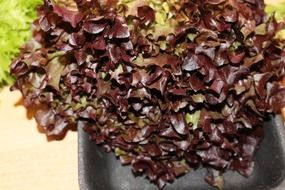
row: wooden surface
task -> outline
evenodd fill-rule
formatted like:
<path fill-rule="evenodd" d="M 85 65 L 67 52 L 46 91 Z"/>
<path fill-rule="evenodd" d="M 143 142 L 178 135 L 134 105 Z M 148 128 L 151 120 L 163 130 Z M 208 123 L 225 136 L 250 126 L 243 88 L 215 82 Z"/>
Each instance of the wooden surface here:
<path fill-rule="evenodd" d="M 0 169 L 0 190 L 79 190 L 77 173 L 77 134 L 74 132 L 69 132 L 63 140 L 59 141 L 48 141 L 45 135 L 40 133 L 34 120 L 27 117 L 27 112 L 22 105 L 20 95 L 18 92 L 9 92 L 8 87 L 0 93 Z"/>
<path fill-rule="evenodd" d="M 0 190 L 79 190 L 77 172 L 77 134 L 74 132 L 69 132 L 63 141 L 48 141 L 44 134 L 40 134 L 33 119 L 28 119 L 27 112 L 21 104 L 21 95 L 17 92 L 10 93 L 7 88 L 0 92 L 0 168 Z M 280 2 L 285 0 L 269 0 L 266 2 Z"/>

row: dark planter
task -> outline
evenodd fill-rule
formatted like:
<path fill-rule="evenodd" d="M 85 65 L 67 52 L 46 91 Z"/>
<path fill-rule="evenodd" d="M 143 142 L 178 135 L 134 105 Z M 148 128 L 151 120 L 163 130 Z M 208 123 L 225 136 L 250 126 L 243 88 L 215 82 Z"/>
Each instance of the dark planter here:
<path fill-rule="evenodd" d="M 129 166 L 121 166 L 120 161 L 116 159 L 114 154 L 105 153 L 100 147 L 97 147 L 95 143 L 90 141 L 87 134 L 79 126 L 79 181 L 81 190 L 156 190 L 157 188 L 154 184 L 150 184 L 144 177 L 134 177 L 134 176 Z M 227 172 L 225 175 L 225 190 L 285 190 L 285 130 L 283 122 L 280 116 L 279 116 L 264 123 L 265 135 L 260 147 L 255 156 L 255 163 L 254 172 L 252 176 L 248 178 L 242 176 L 235 172 Z M 215 189 L 210 186 L 204 181 L 205 169 L 198 169 L 187 174 L 181 177 L 172 184 L 168 185 L 164 190 L 210 190 Z"/>

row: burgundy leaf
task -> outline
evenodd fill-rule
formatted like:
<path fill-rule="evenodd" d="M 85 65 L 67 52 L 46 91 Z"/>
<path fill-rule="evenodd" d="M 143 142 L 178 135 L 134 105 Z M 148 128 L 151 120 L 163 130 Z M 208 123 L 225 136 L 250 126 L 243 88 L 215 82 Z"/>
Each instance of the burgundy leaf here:
<path fill-rule="evenodd" d="M 124 23 L 124 19 L 120 18 L 116 18 L 118 19 L 115 19 L 114 24 L 111 29 L 110 28 L 109 35 L 108 33 L 110 39 L 114 38 L 123 39 L 121 38 L 126 38 L 130 37 L 130 33 L 128 27 L 126 23 Z"/>
<path fill-rule="evenodd" d="M 78 12 L 69 10 L 63 7 L 61 7 L 54 5 L 53 8 L 54 13 L 61 17 L 62 17 L 63 21 L 67 22 L 71 24 L 71 26 L 75 28 L 79 22 L 83 19 L 84 15 L 83 13 Z"/>
<path fill-rule="evenodd" d="M 138 16 L 147 26 L 148 24 L 153 22 L 155 18 L 155 13 L 153 9 L 151 7 L 147 6 L 140 6 L 142 7 L 138 7 L 137 12 L 138 12 Z"/>
<path fill-rule="evenodd" d="M 170 120 L 172 125 L 176 131 L 178 133 L 182 135 L 185 135 L 189 133 L 189 131 L 185 120 L 185 116 L 183 114 L 180 114 L 176 115 L 172 115 L 170 116 Z"/>
<path fill-rule="evenodd" d="M 83 26 L 83 30 L 84 30 L 89 33 L 92 34 L 97 34 L 103 32 L 106 26 L 106 24 L 104 23 L 89 22 L 91 21 L 84 23 Z"/>

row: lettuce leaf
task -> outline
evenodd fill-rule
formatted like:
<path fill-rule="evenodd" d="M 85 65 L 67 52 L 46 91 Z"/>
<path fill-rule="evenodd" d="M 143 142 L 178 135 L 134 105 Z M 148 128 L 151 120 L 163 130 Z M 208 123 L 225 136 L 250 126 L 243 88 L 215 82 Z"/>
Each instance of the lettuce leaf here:
<path fill-rule="evenodd" d="M 12 83 L 13 79 L 9 74 L 9 65 L 12 59 L 19 53 L 19 49 L 24 43 L 31 35 L 31 24 L 36 16 L 36 8 L 43 0 L 15 0 L 11 1 L 5 0 L 0 0 L 0 61 L 0 86 Z"/>
<path fill-rule="evenodd" d="M 268 3 L 265 10 L 268 14 L 274 14 L 276 19 L 279 21 L 284 22 L 285 22 L 285 0 L 284 0 L 281 2 L 276 3 L 268 2 Z M 276 38 L 285 38 L 285 30 L 282 30 L 278 32 L 276 36 L 278 37 Z"/>
<path fill-rule="evenodd" d="M 284 20 L 285 16 L 285 0 L 284 1 L 277 3 L 271 3 L 269 2 L 266 7 L 266 12 L 270 14 L 274 13 L 277 20 L 282 21 L 280 20 Z"/>

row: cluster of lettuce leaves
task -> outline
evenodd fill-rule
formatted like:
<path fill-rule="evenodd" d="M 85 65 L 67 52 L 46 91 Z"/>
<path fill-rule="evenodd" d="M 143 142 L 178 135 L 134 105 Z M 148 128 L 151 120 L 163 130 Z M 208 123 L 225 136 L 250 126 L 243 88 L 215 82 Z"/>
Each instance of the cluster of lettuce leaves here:
<path fill-rule="evenodd" d="M 13 0 L 15 1 L 0 0 L 0 46 L 2 47 L 0 51 L 0 88 L 4 85 L 10 84 L 14 81 L 9 72 L 9 66 L 12 60 L 19 52 L 19 48 L 28 40 L 31 35 L 31 24 L 36 15 L 36 6 L 43 2 L 42 0 Z M 277 4 L 267 4 L 266 9 L 267 13 L 275 13 L 275 17 L 279 20 L 283 20 L 285 13 L 285 2 Z M 284 36 L 284 31 L 283 34 L 282 36 Z"/>
<path fill-rule="evenodd" d="M 0 0 L 0 48 L 1 46 L 0 53 L 0 87 L 7 84 L 11 84 L 13 80 L 9 73 L 9 66 L 13 58 L 20 52 L 19 47 L 23 45 L 31 36 L 31 24 L 36 17 L 36 8 L 43 0 L 12 0 L 14 1 L 6 0 Z"/>
<path fill-rule="evenodd" d="M 275 38 L 278 31 L 284 28 L 284 24 L 278 23 L 274 17 L 266 15 L 264 2 L 260 0 L 206 0 L 202 1 L 188 0 L 76 0 L 76 7 L 71 9 L 57 5 L 49 0 L 45 0 L 39 11 L 39 17 L 34 23 L 33 39 L 27 43 L 11 66 L 11 72 L 16 79 L 13 89 L 20 90 L 24 98 L 24 102 L 27 107 L 36 106 L 38 109 L 35 117 L 39 125 L 43 127 L 48 135 L 62 135 L 70 125 L 82 127 L 90 134 L 90 138 L 107 150 L 114 152 L 124 165 L 131 165 L 133 173 L 144 175 L 161 189 L 168 183 L 172 183 L 175 179 L 200 166 L 206 167 L 209 171 L 204 180 L 222 190 L 224 181 L 222 174 L 229 170 L 236 171 L 245 176 L 250 176 L 254 168 L 253 156 L 263 136 L 262 123 L 268 114 L 277 113 L 285 104 L 285 89 L 280 86 L 279 82 L 285 74 L 285 41 Z"/>

